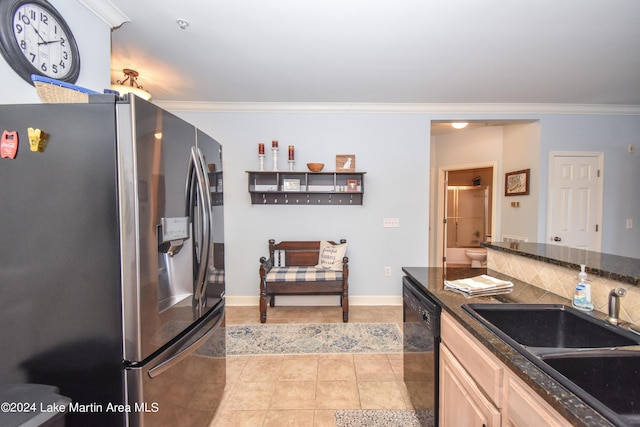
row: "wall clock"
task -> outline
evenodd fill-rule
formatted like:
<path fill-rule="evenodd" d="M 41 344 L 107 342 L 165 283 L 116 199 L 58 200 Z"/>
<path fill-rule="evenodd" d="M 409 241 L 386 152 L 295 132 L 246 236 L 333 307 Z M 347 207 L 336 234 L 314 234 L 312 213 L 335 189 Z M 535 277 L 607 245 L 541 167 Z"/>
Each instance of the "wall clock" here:
<path fill-rule="evenodd" d="M 75 84 L 80 70 L 80 60 L 79 51 L 72 32 L 60 13 L 49 3 L 45 0 L 0 0 L 0 51 L 12 68 L 26 81 L 32 84 L 31 75 L 35 74 Z"/>

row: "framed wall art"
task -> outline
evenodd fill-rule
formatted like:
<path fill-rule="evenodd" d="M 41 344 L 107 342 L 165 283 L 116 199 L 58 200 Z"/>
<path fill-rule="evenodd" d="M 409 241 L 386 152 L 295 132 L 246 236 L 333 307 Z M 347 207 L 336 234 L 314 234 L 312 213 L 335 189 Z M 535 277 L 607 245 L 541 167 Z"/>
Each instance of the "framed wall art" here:
<path fill-rule="evenodd" d="M 530 169 L 526 169 L 524 170 L 515 171 L 513 172 L 509 172 L 505 174 L 505 196 L 528 195 L 530 186 Z"/>
<path fill-rule="evenodd" d="M 355 155 L 351 154 L 343 154 L 339 155 L 336 155 L 336 172 L 355 172 Z"/>
<path fill-rule="evenodd" d="M 300 179 L 283 179 L 283 191 L 300 191 L 301 188 L 300 183 Z"/>
<path fill-rule="evenodd" d="M 354 179 L 350 179 L 348 180 L 347 181 L 347 192 L 357 192 L 358 190 L 358 181 Z"/>

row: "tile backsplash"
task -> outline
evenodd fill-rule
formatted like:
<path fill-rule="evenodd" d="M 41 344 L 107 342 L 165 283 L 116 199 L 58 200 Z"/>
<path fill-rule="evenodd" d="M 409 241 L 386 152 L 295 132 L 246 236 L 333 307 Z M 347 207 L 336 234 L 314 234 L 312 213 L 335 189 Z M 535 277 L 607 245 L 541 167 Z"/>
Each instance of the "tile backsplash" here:
<path fill-rule="evenodd" d="M 487 253 L 487 268 L 494 270 L 543 289 L 568 299 L 572 299 L 575 287 L 578 283 L 578 270 L 572 270 L 568 268 L 536 260 L 518 255 L 495 250 L 488 248 Z M 628 294 L 620 299 L 620 318 L 625 321 L 640 324 L 640 289 L 633 285 L 589 274 L 589 282 L 591 286 L 592 298 L 595 309 L 603 313 L 608 314 L 608 295 L 611 290 L 620 287 L 626 290 Z"/>

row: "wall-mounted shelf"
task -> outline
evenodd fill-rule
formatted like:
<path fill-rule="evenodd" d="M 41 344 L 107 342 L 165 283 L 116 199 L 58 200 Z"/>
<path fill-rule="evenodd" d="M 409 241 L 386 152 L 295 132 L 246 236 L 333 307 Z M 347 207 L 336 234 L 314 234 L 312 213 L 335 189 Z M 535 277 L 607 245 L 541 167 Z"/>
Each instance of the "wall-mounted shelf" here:
<path fill-rule="evenodd" d="M 223 205 L 223 172 L 221 171 L 219 172 L 209 172 L 208 176 L 210 184 L 210 190 L 212 201 L 212 206 Z"/>
<path fill-rule="evenodd" d="M 252 204 L 316 205 L 362 205 L 364 192 L 364 176 L 366 172 L 307 172 L 285 171 L 248 171 L 248 190 L 250 194 Z"/>

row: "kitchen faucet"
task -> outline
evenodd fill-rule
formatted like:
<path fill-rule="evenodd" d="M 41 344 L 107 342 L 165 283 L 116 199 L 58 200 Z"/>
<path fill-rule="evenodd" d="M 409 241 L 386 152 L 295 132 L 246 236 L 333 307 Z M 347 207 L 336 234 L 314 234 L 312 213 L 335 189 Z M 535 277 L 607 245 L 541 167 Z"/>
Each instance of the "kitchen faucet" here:
<path fill-rule="evenodd" d="M 619 321 L 620 303 L 620 297 L 626 296 L 626 290 L 622 288 L 617 288 L 610 291 L 609 296 L 608 311 L 608 315 L 607 319 L 611 324 L 617 325 Z"/>

